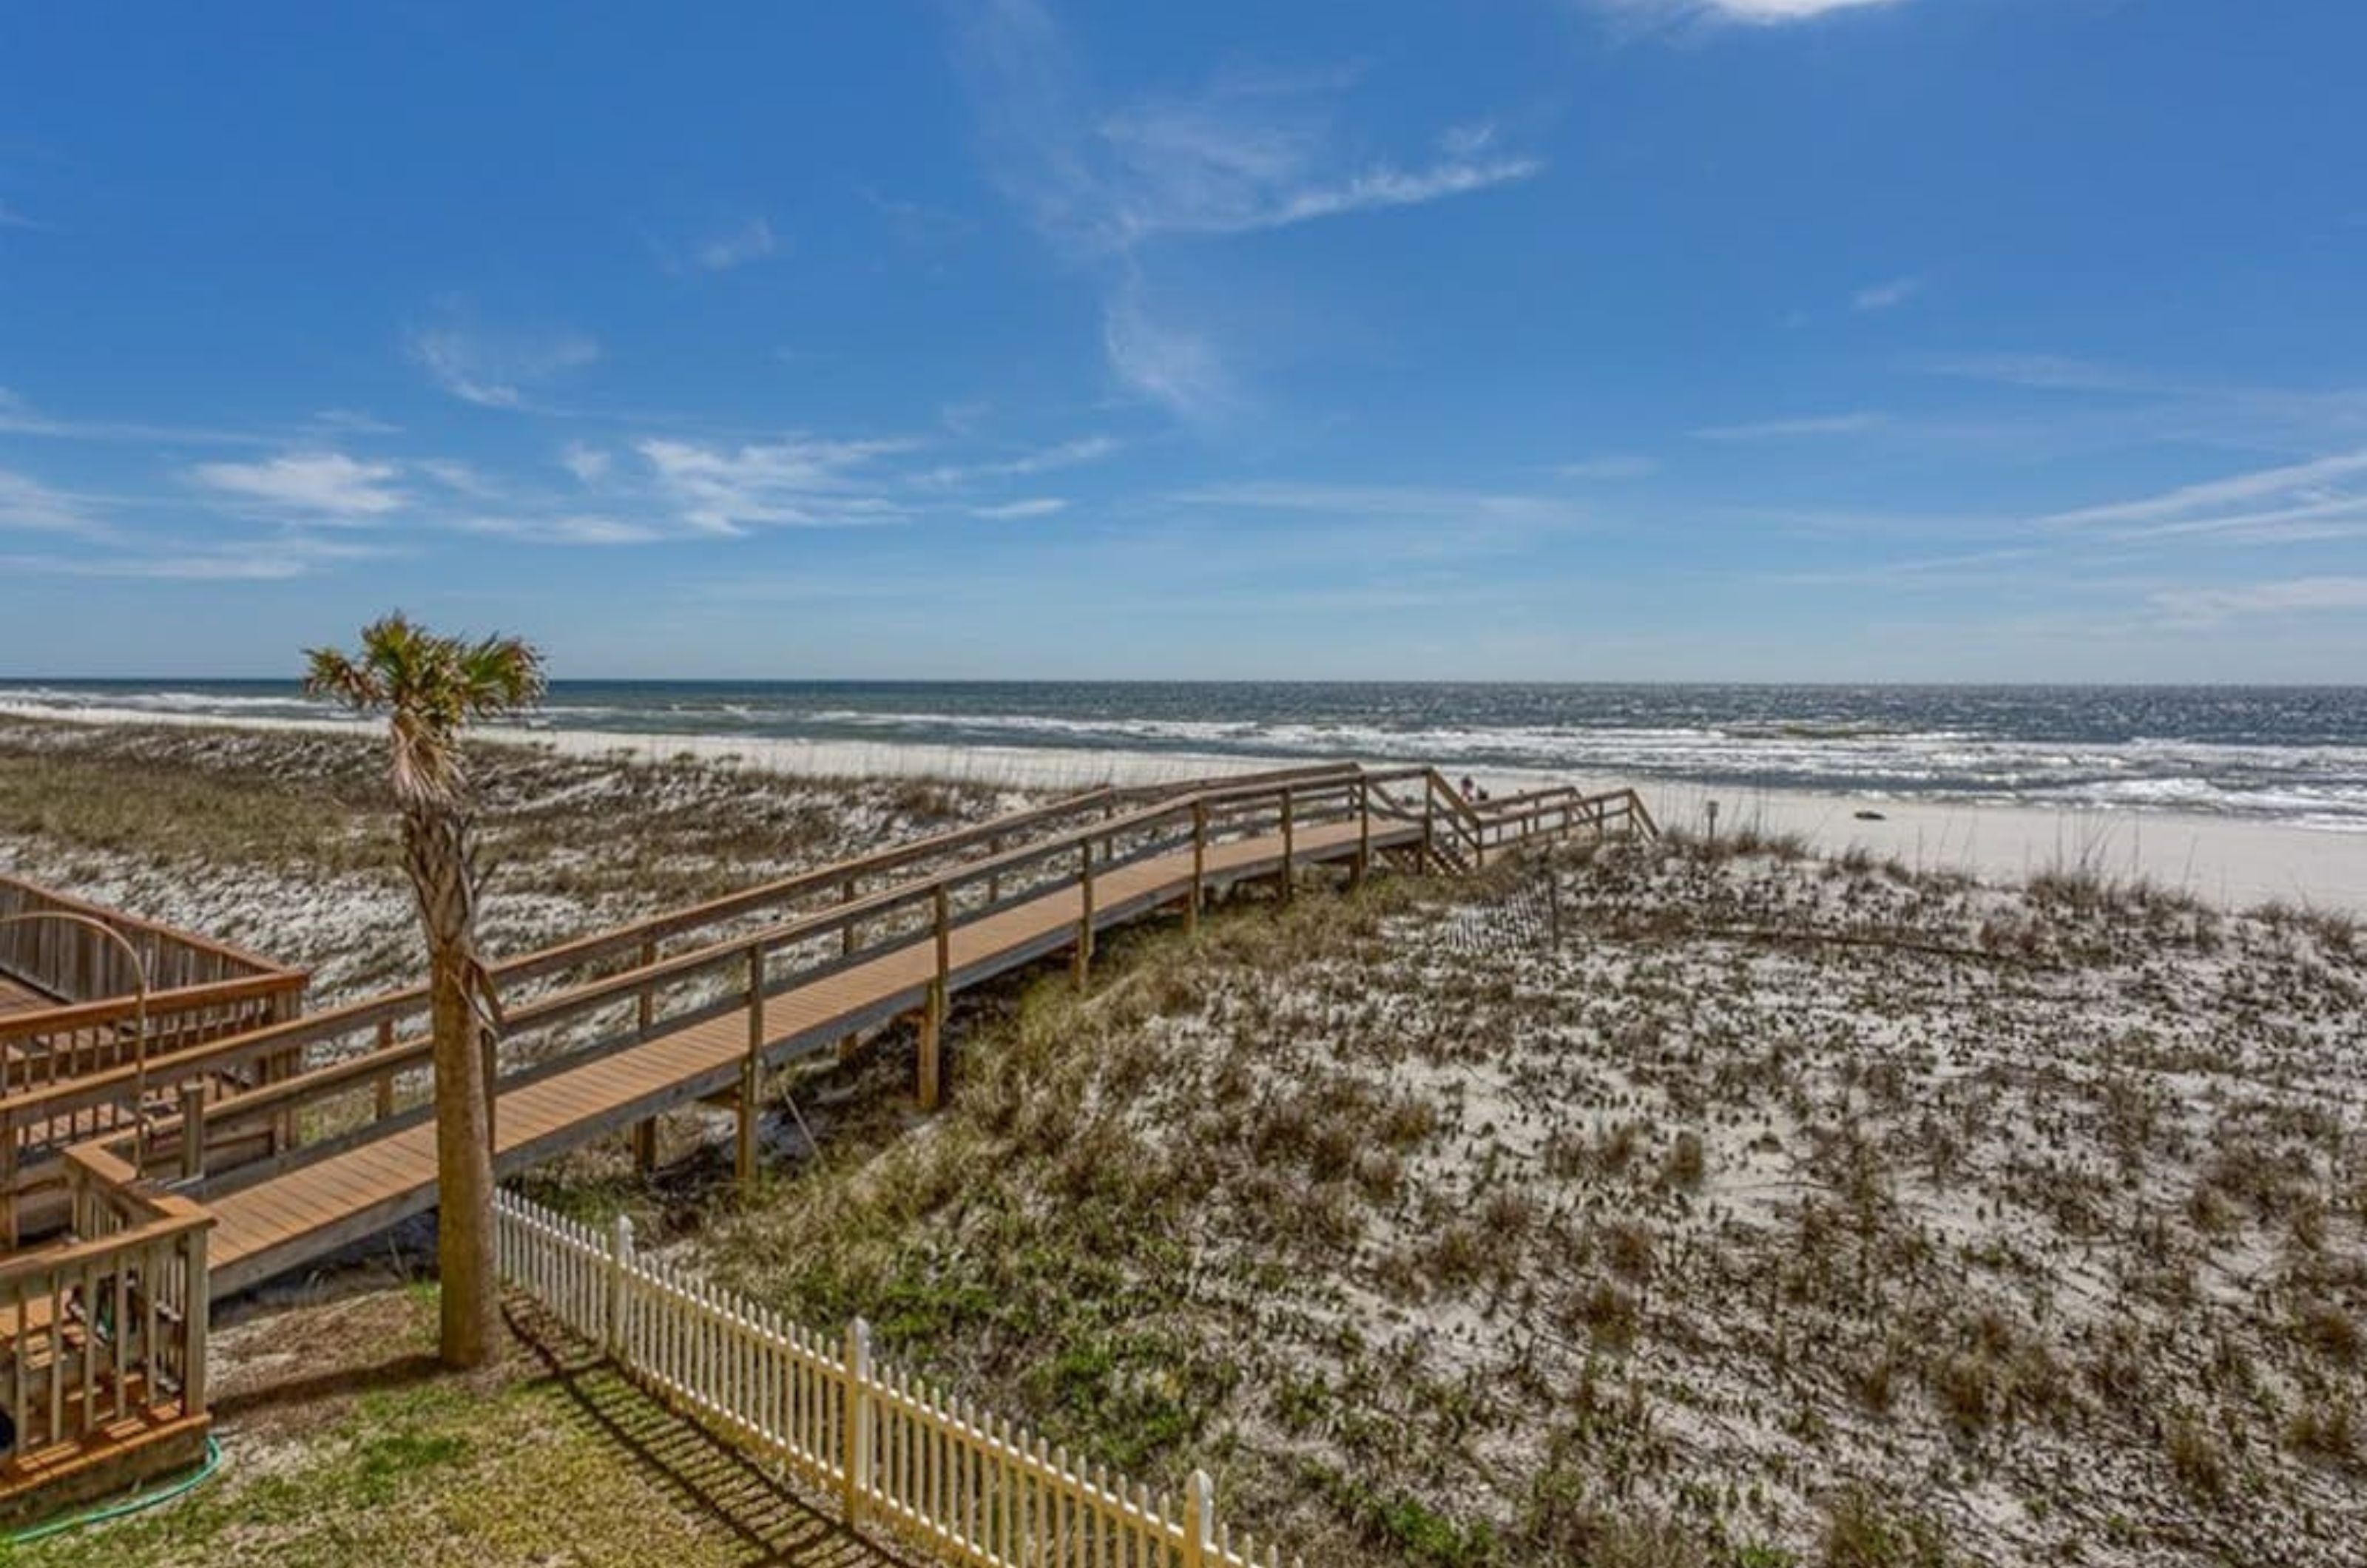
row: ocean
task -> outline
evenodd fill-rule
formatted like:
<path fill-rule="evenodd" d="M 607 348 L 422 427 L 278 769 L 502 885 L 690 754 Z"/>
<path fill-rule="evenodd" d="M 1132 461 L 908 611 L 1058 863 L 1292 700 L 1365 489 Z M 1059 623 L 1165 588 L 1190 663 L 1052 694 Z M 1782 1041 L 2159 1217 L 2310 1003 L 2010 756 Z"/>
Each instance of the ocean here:
<path fill-rule="evenodd" d="M 1133 682 L 556 682 L 537 726 L 598 732 L 1299 758 L 1358 757 L 1434 763 L 1447 770 L 1542 770 L 1593 778 L 1678 781 L 1738 790 L 1776 789 L 2065 807 L 2177 809 L 2367 833 L 2367 687 L 2142 687 Z M 283 682 L 40 681 L 0 683 L 0 706 L 66 715 L 96 709 L 223 716 L 319 719 L 335 716 Z"/>

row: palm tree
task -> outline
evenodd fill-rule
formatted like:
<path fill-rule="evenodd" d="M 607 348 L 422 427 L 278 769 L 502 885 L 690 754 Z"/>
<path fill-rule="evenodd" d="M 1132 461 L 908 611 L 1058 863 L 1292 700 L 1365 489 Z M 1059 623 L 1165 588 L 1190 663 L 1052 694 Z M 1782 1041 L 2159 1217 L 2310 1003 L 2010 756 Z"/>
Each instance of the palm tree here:
<path fill-rule="evenodd" d="M 436 635 L 397 612 L 364 628 L 358 652 L 310 649 L 304 689 L 360 712 L 389 716 L 390 779 L 401 812 L 404 866 L 415 894 L 428 949 L 438 1183 L 441 1357 L 456 1369 L 481 1366 L 491 1353 L 494 1324 L 491 1058 L 498 1013 L 492 986 L 476 952 L 475 868 L 470 844 L 471 801 L 460 748 L 460 733 L 470 722 L 517 712 L 538 702 L 546 688 L 542 657 L 530 644 L 499 636 L 472 640 Z"/>

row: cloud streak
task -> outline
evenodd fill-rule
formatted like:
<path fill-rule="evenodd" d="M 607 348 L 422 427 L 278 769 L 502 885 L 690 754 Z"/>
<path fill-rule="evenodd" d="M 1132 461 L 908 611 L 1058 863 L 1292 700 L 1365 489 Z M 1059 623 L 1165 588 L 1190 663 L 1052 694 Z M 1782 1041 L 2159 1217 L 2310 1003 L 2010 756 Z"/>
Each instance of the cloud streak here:
<path fill-rule="evenodd" d="M 2154 605 L 2177 624 L 2205 626 L 2241 616 L 2367 610 L 2367 576 L 2317 576 L 2256 582 L 2230 588 L 2166 590 L 2153 595 Z"/>
<path fill-rule="evenodd" d="M 777 254 L 785 247 L 767 219 L 756 215 L 712 234 L 684 250 L 663 253 L 666 269 L 678 275 L 693 272 L 718 274 L 731 271 Z"/>
<path fill-rule="evenodd" d="M 659 491 L 691 527 L 713 535 L 736 535 L 756 526 L 848 526 L 900 521 L 909 511 L 880 492 L 878 459 L 910 447 L 901 440 L 839 441 L 796 434 L 776 442 L 726 446 L 668 438 L 647 438 L 636 446 Z"/>
<path fill-rule="evenodd" d="M 1897 309 L 1921 292 L 1924 286 L 1920 278 L 1905 276 L 1861 288 L 1852 297 L 1852 309 L 1861 313 L 1879 313 Z"/>
<path fill-rule="evenodd" d="M 255 463 L 218 462 L 198 465 L 187 473 L 192 483 L 227 497 L 302 520 L 342 525 L 374 523 L 406 506 L 409 498 L 391 486 L 400 471 L 393 463 L 357 460 L 337 451 L 285 454 Z"/>
<path fill-rule="evenodd" d="M 1871 411 L 1764 421 L 1695 428 L 1690 434 L 1697 439 L 1725 442 L 1755 442 L 1836 436 L 1871 432 L 1886 424 L 1886 416 Z"/>
<path fill-rule="evenodd" d="M 2367 505 L 2367 496 L 2337 489 L 2339 481 L 2367 476 L 2367 448 L 2183 487 L 2145 498 L 2058 513 L 2041 520 L 2044 525 L 2065 528 L 2090 527 L 2101 525 L 2195 524 L 2197 513 L 2232 506 L 2248 506 L 2265 500 L 2282 497 L 2315 506 L 2339 501 L 2350 505 Z"/>
<path fill-rule="evenodd" d="M 104 527 L 95 512 L 81 498 L 52 489 L 20 472 L 0 469 L 0 529 L 72 536 L 96 535 Z"/>
<path fill-rule="evenodd" d="M 1662 23 L 1727 24 L 1772 27 L 1810 22 L 1841 13 L 1904 4 L 1906 0 L 1587 0 L 1596 8 L 1642 20 Z"/>
<path fill-rule="evenodd" d="M 488 333 L 462 326 L 447 324 L 413 332 L 407 344 L 408 353 L 445 391 L 462 400 L 485 407 L 529 410 L 528 391 L 565 373 L 598 361 L 601 347 L 590 335 L 568 332 L 544 334 Z"/>

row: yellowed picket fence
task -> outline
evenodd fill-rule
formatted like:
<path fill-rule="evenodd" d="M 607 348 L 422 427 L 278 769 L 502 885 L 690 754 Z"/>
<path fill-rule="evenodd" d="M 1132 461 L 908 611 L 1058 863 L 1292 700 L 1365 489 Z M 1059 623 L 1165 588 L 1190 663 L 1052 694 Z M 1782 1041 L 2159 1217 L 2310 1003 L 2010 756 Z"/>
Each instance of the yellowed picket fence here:
<path fill-rule="evenodd" d="M 873 1357 L 868 1326 L 858 1317 L 836 1343 L 673 1265 L 637 1254 L 629 1221 L 620 1216 L 606 1235 L 504 1189 L 496 1197 L 498 1261 L 503 1279 L 537 1299 L 570 1330 L 601 1348 L 626 1374 L 741 1446 L 787 1466 L 835 1497 L 847 1526 L 920 1544 L 948 1562 L 996 1568 L 1281 1568 L 1279 1551 L 1240 1540 L 1214 1518 L 1209 1476 L 1195 1471 L 1179 1503 L 1097 1466 L 1084 1466 L 1023 1427 L 953 1399 Z"/>

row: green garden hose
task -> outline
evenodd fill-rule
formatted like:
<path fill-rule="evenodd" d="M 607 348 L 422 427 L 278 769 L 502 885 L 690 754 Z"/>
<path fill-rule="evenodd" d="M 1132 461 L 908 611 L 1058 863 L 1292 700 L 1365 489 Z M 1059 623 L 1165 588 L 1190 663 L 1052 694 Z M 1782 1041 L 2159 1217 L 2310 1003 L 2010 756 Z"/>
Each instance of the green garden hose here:
<path fill-rule="evenodd" d="M 30 1544 L 67 1531 L 123 1517 L 180 1497 L 208 1479 L 219 1469 L 221 1455 L 218 1441 L 210 1435 L 207 1436 L 204 1461 L 195 1472 L 155 1491 L 79 1514 L 58 1518 L 6 1536 L 7 1544 L 12 1548 Z"/>

